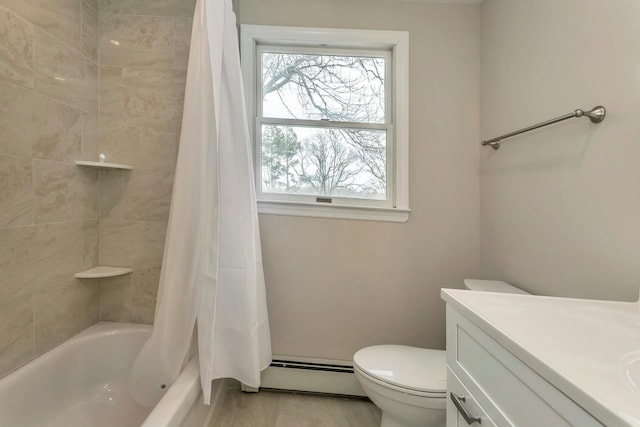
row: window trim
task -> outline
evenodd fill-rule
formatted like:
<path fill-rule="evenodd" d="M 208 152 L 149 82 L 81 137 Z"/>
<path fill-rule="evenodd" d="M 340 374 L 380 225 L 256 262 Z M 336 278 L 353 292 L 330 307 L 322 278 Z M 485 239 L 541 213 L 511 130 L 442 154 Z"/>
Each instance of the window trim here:
<path fill-rule="evenodd" d="M 393 118 L 386 123 L 393 141 L 393 152 L 389 157 L 392 163 L 388 170 L 393 172 L 388 178 L 388 184 L 393 190 L 392 206 L 383 207 L 375 206 L 375 201 L 365 201 L 370 206 L 361 206 L 359 202 L 334 204 L 310 203 L 304 201 L 272 200 L 266 197 L 258 200 L 258 212 L 265 214 L 286 215 L 398 222 L 407 222 L 409 215 L 409 110 L 408 65 L 409 33 L 404 31 L 357 30 L 342 29 L 310 28 L 252 25 L 242 24 L 241 31 L 242 68 L 248 116 L 254 149 L 254 161 L 258 160 L 256 134 L 264 119 L 257 120 L 257 100 L 260 89 L 256 73 L 258 46 L 266 45 L 272 47 L 282 46 L 317 47 L 343 48 L 351 51 L 366 50 L 386 50 L 391 52 L 392 60 L 390 97 L 386 102 L 391 108 L 390 112 Z M 258 165 L 254 164 L 254 174 L 258 173 Z M 256 193 L 261 193 L 256 186 Z"/>

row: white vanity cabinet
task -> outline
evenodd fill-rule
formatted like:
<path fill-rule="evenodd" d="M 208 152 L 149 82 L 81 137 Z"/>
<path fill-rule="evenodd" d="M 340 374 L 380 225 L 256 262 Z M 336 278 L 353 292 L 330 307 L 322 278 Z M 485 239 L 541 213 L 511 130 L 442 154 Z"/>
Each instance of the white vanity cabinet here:
<path fill-rule="evenodd" d="M 617 302 L 443 289 L 442 296 L 447 304 L 447 348 L 448 380 L 447 427 L 461 426 L 534 427 L 640 427 L 640 302 Z"/>
<path fill-rule="evenodd" d="M 526 365 L 462 314 L 449 305 L 447 309 L 447 360 L 448 364 L 447 427 L 485 426 L 544 427 L 576 426 L 581 427 L 595 427 L 604 425 L 552 385 L 540 375 Z"/>
<path fill-rule="evenodd" d="M 447 397 L 447 427 L 465 427 L 471 425 L 480 425 L 484 427 L 496 427 L 495 423 L 487 414 L 483 407 L 477 402 L 475 398 L 451 369 L 449 368 L 447 374 L 447 382 L 448 386 Z"/>

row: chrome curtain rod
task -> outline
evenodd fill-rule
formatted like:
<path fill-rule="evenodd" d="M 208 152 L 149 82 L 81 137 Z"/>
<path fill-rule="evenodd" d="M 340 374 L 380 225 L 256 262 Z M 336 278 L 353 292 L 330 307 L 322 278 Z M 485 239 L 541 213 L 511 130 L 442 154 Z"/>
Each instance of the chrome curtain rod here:
<path fill-rule="evenodd" d="M 571 113 L 543 122 L 491 139 L 480 142 L 482 146 L 490 146 L 495 150 L 499 150 L 502 140 L 508 138 L 553 124 L 572 118 L 583 117 L 588 117 L 592 123 L 600 123 L 605 119 L 606 113 L 605 107 L 601 106 L 597 106 L 587 111 L 578 109 Z"/>

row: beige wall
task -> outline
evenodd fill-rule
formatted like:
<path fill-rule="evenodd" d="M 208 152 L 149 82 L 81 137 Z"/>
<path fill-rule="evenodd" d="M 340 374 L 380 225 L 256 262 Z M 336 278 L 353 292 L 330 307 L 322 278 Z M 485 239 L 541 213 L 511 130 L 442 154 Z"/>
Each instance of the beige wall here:
<path fill-rule="evenodd" d="M 107 161 L 133 165 L 133 171 L 100 172 L 100 234 L 99 255 L 101 264 L 134 268 L 131 275 L 101 281 L 100 316 L 102 320 L 153 323 L 155 306 L 181 123 L 191 29 L 195 0 L 142 1 L 138 0 L 100 0 L 100 152 L 107 156 Z"/>
<path fill-rule="evenodd" d="M 633 0 L 541 0 L 531 1 L 485 0 L 482 16 L 482 137 L 487 138 L 581 108 L 602 104 L 608 108 L 608 117 L 602 124 L 592 125 L 587 119 L 578 119 L 510 140 L 497 153 L 487 147 L 481 151 L 481 258 L 483 276 L 511 281 L 534 293 L 563 296 L 631 300 L 638 296 L 640 243 L 640 58 L 638 46 L 640 38 L 640 2 Z"/>
<path fill-rule="evenodd" d="M 357 349 L 371 344 L 394 343 L 440 348 L 444 347 L 444 304 L 439 297 L 440 287 L 461 287 L 463 278 L 476 275 L 479 269 L 478 177 L 479 33 L 479 6 L 456 6 L 362 0 L 241 0 L 239 6 L 241 23 L 256 24 L 397 30 L 410 31 L 410 186 L 411 217 L 408 223 L 400 224 L 261 215 L 260 220 L 273 348 L 275 354 L 350 359 Z"/>
<path fill-rule="evenodd" d="M 0 0 L 0 377 L 80 331 L 98 320 L 98 288 L 96 283 L 84 283 L 74 279 L 74 274 L 98 263 L 98 176 L 96 171 L 77 167 L 72 163 L 79 158 L 93 159 L 97 156 L 98 68 L 97 48 L 98 24 L 97 1 L 37 0 Z"/>

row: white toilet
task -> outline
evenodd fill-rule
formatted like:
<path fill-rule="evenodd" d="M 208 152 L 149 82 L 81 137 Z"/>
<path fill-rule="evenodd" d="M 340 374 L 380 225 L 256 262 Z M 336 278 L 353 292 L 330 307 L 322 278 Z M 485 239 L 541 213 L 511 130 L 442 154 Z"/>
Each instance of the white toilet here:
<path fill-rule="evenodd" d="M 444 427 L 446 420 L 446 377 L 447 373 L 446 352 L 442 350 L 435 350 L 399 345 L 377 345 L 360 349 L 354 356 L 354 369 L 356 377 L 368 396 L 382 411 L 381 427 Z M 466 279 L 464 283 L 467 290 L 525 294 L 527 293 L 504 282 Z"/>

